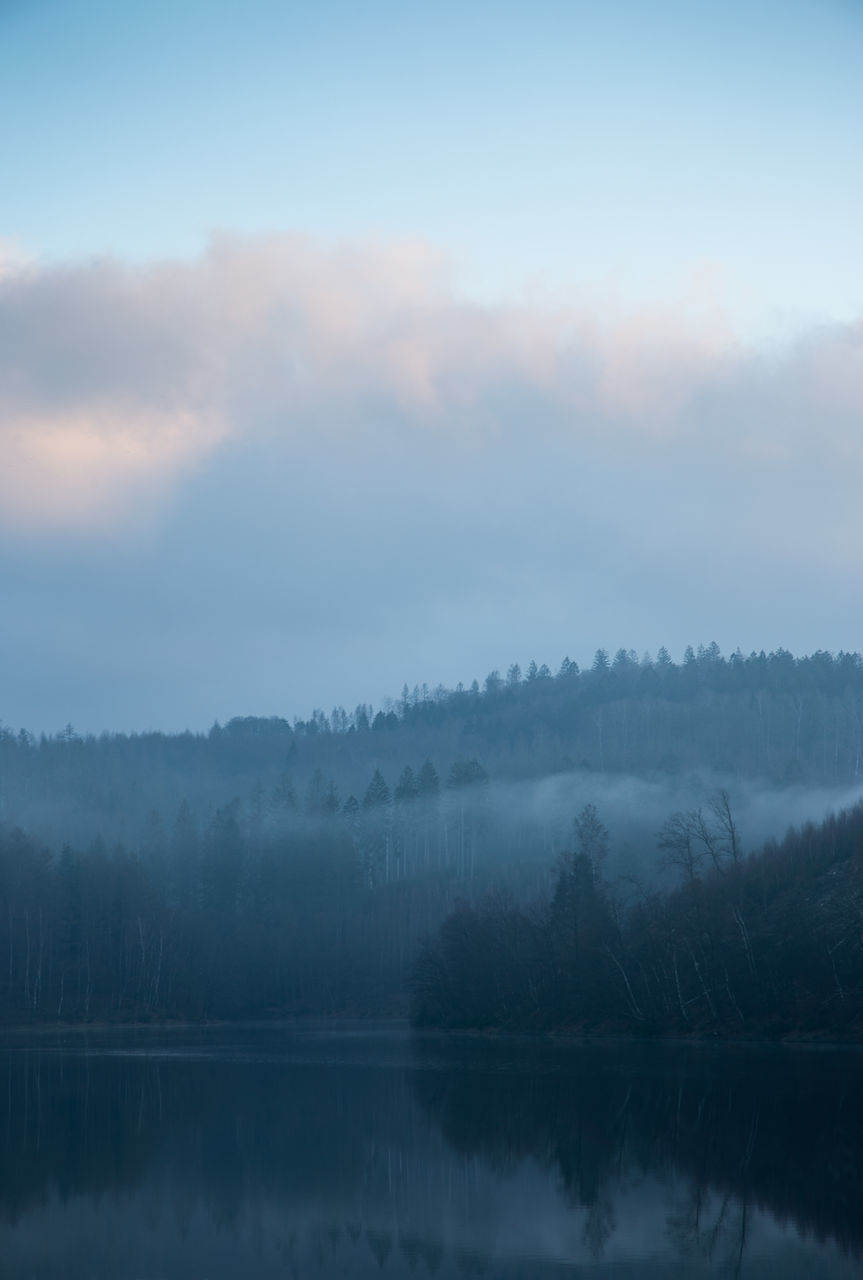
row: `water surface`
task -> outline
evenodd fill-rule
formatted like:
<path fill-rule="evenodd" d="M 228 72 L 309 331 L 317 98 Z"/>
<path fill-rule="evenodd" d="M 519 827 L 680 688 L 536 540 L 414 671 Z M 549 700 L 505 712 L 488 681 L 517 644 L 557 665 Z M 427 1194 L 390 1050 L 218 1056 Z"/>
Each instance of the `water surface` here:
<path fill-rule="evenodd" d="M 863 1275 L 863 1056 L 856 1050 L 602 1042 L 585 1044 L 413 1036 L 400 1027 L 329 1027 L 6 1035 L 0 1054 L 0 1255 L 3 1276 L 134 1279 L 258 1276 L 513 1277 L 847 1277 Z"/>

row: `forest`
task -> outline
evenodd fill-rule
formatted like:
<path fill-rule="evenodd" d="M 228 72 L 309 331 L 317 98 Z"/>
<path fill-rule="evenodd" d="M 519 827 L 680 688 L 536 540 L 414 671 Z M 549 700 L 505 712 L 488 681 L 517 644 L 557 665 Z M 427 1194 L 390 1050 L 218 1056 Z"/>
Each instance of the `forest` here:
<path fill-rule="evenodd" d="M 0 1020 L 21 1022 L 262 1017 L 307 1013 L 404 1014 L 437 1026 L 606 1027 L 739 1033 L 753 1029 L 837 1027 L 857 1033 L 860 902 L 853 849 L 860 846 L 859 788 L 863 783 L 863 661 L 858 654 L 721 654 L 714 645 L 687 650 L 682 661 L 599 650 L 589 670 L 565 659 L 555 674 L 534 662 L 453 690 L 416 688 L 382 707 L 314 712 L 308 720 L 237 718 L 204 734 L 77 734 L 71 726 L 53 736 L 0 728 Z M 848 807 L 821 828 L 810 821 Z"/>
<path fill-rule="evenodd" d="M 708 809 L 672 814 L 659 832 L 659 849 L 680 874 L 680 884 L 670 892 L 640 887 L 626 895 L 602 877 L 608 833 L 590 804 L 575 820 L 574 851 L 560 857 L 551 895 L 524 908 L 508 894 L 491 894 L 475 906 L 462 902 L 424 946 L 412 970 L 413 1020 L 417 1026 L 580 1032 L 630 1030 L 647 1034 L 858 1036 L 863 1032 L 863 804 L 787 835 L 747 858 L 743 854 L 726 791 L 712 796 Z"/>

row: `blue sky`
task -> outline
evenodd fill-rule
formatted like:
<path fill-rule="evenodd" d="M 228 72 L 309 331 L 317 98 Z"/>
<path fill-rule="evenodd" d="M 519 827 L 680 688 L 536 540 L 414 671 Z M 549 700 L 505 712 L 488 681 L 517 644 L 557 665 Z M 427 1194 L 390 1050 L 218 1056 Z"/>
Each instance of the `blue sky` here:
<path fill-rule="evenodd" d="M 296 228 L 331 237 L 422 237 L 451 253 L 466 290 L 499 297 L 524 289 L 613 292 L 623 301 L 673 295 L 695 270 L 709 268 L 735 323 L 746 330 L 854 315 L 863 279 L 858 230 L 863 218 L 860 154 L 863 7 L 848 0 L 593 4 L 556 0 L 459 4 L 230 2 L 210 0 L 164 3 L 35 0 L 0 17 L 0 113 L 4 162 L 3 231 L 33 253 L 61 259 L 109 252 L 141 259 L 195 253 L 215 228 L 254 233 Z"/>
<path fill-rule="evenodd" d="M 858 582 L 863 256 L 863 5 L 849 0 L 709 3 L 320 3 L 0 1 L 0 587 L 9 624 L 0 635 L 0 720 L 36 728 L 182 726 L 249 712 L 288 714 L 397 692 L 403 682 L 469 679 L 510 661 L 588 659 L 596 645 L 675 649 L 715 637 L 724 647 L 859 648 Z"/>

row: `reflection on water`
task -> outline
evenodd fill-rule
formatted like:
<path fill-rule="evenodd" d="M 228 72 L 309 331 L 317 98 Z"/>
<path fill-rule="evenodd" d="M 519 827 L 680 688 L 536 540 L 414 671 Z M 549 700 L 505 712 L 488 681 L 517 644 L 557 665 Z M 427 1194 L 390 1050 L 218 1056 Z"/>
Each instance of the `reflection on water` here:
<path fill-rule="evenodd" d="M 333 1276 L 609 1276 L 853 1276 L 863 1271 L 863 1058 L 855 1051 L 604 1043 L 584 1045 L 410 1037 L 399 1029 L 268 1029 L 6 1039 L 0 1062 L 0 1255 L 6 1277 L 120 1277 Z"/>

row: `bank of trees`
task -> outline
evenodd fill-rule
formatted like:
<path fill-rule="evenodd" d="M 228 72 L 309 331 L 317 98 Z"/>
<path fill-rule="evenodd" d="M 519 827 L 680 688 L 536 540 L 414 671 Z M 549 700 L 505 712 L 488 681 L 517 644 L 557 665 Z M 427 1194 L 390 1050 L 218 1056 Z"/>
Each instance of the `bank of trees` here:
<path fill-rule="evenodd" d="M 478 904 L 460 903 L 422 948 L 412 970 L 413 1018 L 419 1026 L 496 1027 L 525 1030 L 633 1030 L 645 1033 L 863 1035 L 863 805 L 796 831 L 744 858 L 727 794 L 719 792 L 705 809 L 672 814 L 659 833 L 659 851 L 679 871 L 679 885 L 670 891 L 606 883 L 601 868 L 605 829 L 589 807 L 576 822 L 574 851 L 560 858 L 551 894 L 527 909 L 507 895 L 493 895 Z"/>
<path fill-rule="evenodd" d="M 316 839 L 313 850 L 294 849 L 294 858 L 283 858 L 262 846 L 240 849 L 229 816 L 203 842 L 190 897 L 183 901 L 156 868 L 119 849 L 66 850 L 56 859 L 17 831 L 0 838 L 0 896 L 4 907 L 1 928 L 0 1018 L 6 1022 L 236 1018 L 308 1012 L 396 1012 L 400 1006 L 400 970 L 415 940 L 413 929 L 436 919 L 432 902 L 396 885 L 373 892 L 360 888 L 348 838 Z"/>
<path fill-rule="evenodd" d="M 84 849 L 53 850 L 19 828 L 0 829 L 0 1022 L 215 1018 L 300 1013 L 393 1013 L 404 1009 L 404 972 L 421 934 L 437 925 L 458 893 L 477 891 L 490 880 L 478 876 L 473 854 L 484 817 L 485 772 L 477 761 L 456 761 L 442 780 L 429 760 L 417 770 L 406 766 L 393 792 L 378 769 L 360 795 L 340 803 L 332 783 L 316 771 L 301 801 L 286 775 L 269 794 L 260 790 L 246 806 L 236 799 L 217 808 L 202 827 L 185 801 L 169 826 L 155 810 L 148 815 L 138 848 L 109 847 L 99 837 Z"/>
<path fill-rule="evenodd" d="M 394 794 L 406 765 L 416 771 L 426 758 L 436 763 L 444 786 L 452 761 L 477 759 L 495 782 L 533 780 L 565 772 L 626 773 L 676 780 L 694 769 L 785 785 L 798 782 L 838 785 L 863 780 L 863 661 L 859 655 L 819 653 L 797 659 L 786 651 L 724 656 L 710 644 L 673 661 L 664 649 L 652 657 L 620 649 L 612 656 L 600 650 L 586 671 L 566 658 L 554 672 L 535 663 L 452 689 L 415 687 L 376 711 L 368 705 L 314 712 L 307 720 L 238 717 L 205 733 L 79 736 L 71 726 L 53 736 L 36 736 L 0 726 L 0 821 L 25 828 L 53 847 L 88 844 L 97 836 L 135 850 L 153 809 L 169 827 L 183 798 L 201 828 L 216 809 L 239 797 L 247 808 L 271 796 L 285 774 L 291 779 L 297 806 L 342 807 L 353 795 L 359 805 L 376 768 Z M 311 795 L 316 776 L 323 785 Z"/>
<path fill-rule="evenodd" d="M 403 975 L 423 933 L 434 933 L 458 900 L 464 901 L 425 960 L 445 974 L 465 963 L 478 979 L 460 992 L 473 1011 L 452 1012 L 445 982 L 425 984 L 430 1020 L 535 1023 L 597 1019 L 608 1010 L 643 1025 L 751 1025 L 782 985 L 772 974 L 761 916 L 780 908 L 758 898 L 730 808 L 683 808 L 661 833 L 663 871 L 682 880 L 675 892 L 609 888 L 624 865 L 649 885 L 654 837 L 669 792 L 695 794 L 688 770 L 722 771 L 732 780 L 851 782 L 863 776 L 863 663 L 858 655 L 721 654 L 713 644 L 674 662 L 664 650 L 653 658 L 599 651 L 588 671 L 565 659 L 555 674 L 534 662 L 455 690 L 416 688 L 377 712 L 365 705 L 299 720 L 239 718 L 206 733 L 80 736 L 71 728 L 43 738 L 0 728 L 0 1019 L 250 1016 L 274 1011 L 387 1012 L 404 1008 Z M 610 816 L 617 840 L 610 846 L 599 814 L 586 810 L 572 844 L 567 835 L 573 809 L 617 771 L 648 778 L 655 813 L 634 802 Z M 806 924 L 815 971 L 826 974 L 843 1018 L 853 1002 L 848 973 L 857 945 L 848 931 L 815 936 Z M 525 907 L 547 880 L 546 866 L 563 849 L 570 849 L 544 907 Z M 828 893 L 831 919 L 842 905 Z"/>
<path fill-rule="evenodd" d="M 19 830 L 0 832 L 0 1020 L 6 1022 L 232 1018 L 307 1013 L 401 1013 L 409 971 L 413 1019 L 423 1026 L 636 1031 L 645 1033 L 859 1035 L 863 1030 L 863 805 L 797 831 L 745 857 L 727 794 L 718 792 L 702 807 L 673 813 L 658 832 L 657 855 L 678 877 L 671 890 L 612 878 L 607 872 L 608 831 L 593 805 L 585 806 L 574 823 L 571 849 L 559 857 L 549 892 L 531 901 L 496 883 L 493 866 L 471 867 L 471 833 L 483 823 L 483 779 L 397 801 L 381 776 L 372 779 L 361 802 L 294 823 L 247 814 L 235 803 L 218 809 L 202 832 L 182 806 L 169 837 L 142 854 L 96 842 L 85 850 L 53 852 Z"/>

